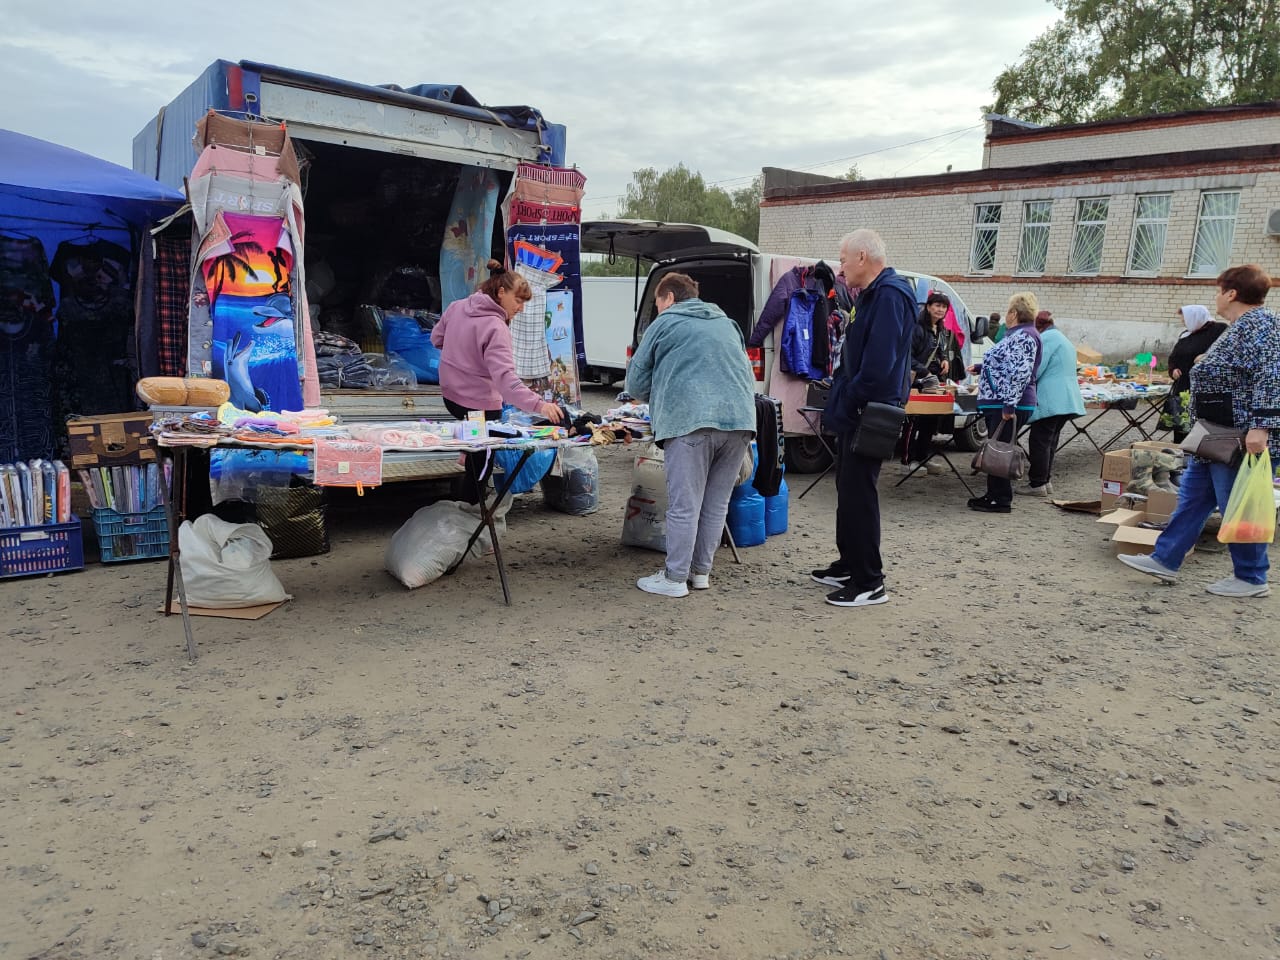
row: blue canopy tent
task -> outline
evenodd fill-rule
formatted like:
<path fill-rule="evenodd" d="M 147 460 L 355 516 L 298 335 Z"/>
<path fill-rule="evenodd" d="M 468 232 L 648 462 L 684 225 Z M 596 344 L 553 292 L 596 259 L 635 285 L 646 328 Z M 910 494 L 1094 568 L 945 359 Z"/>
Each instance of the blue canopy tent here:
<path fill-rule="evenodd" d="M 121 166 L 57 145 L 8 130 L 0 130 L 0 463 L 53 455 L 55 436 L 53 351 L 63 287 L 70 282 L 97 283 L 104 299 L 111 295 L 116 317 L 131 306 L 128 277 L 135 240 L 148 224 L 177 210 L 186 199 L 179 192 Z M 98 282 L 107 259 L 102 251 L 111 251 L 110 267 L 119 277 Z M 94 316 L 77 301 L 80 317 L 90 324 Z"/>

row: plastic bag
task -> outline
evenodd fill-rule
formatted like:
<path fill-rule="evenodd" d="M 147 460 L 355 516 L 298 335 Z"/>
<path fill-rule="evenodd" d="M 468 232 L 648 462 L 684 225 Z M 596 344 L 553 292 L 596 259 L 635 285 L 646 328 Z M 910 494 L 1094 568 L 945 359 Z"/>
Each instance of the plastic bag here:
<path fill-rule="evenodd" d="M 626 505 L 622 535 L 622 544 L 663 552 L 666 548 L 665 521 L 667 498 L 663 452 L 652 444 L 636 456 L 632 473 L 631 492 Z"/>
<path fill-rule="evenodd" d="M 438 384 L 441 352 L 431 341 L 431 334 L 436 318 L 428 316 L 399 315 L 387 310 L 383 320 L 384 342 L 388 351 L 396 354 L 412 368 L 418 383 Z"/>
<path fill-rule="evenodd" d="M 580 516 L 595 512 L 599 506 L 598 478 L 599 468 L 595 453 L 587 446 L 567 446 L 560 451 L 561 473 L 558 477 L 549 473 L 541 480 L 545 504 L 550 508 L 569 515 Z"/>
<path fill-rule="evenodd" d="M 420 509 L 394 534 L 387 547 L 384 559 L 385 569 L 408 588 L 413 589 L 436 580 L 462 558 L 467 543 L 479 520 L 477 512 L 456 501 L 439 501 Z M 472 557 L 480 557 L 492 550 L 492 540 L 487 530 L 480 535 L 470 552 Z"/>
<path fill-rule="evenodd" d="M 512 480 L 508 493 L 513 494 L 520 494 L 530 492 L 550 470 L 554 463 L 557 450 L 553 448 L 534 451 Z M 492 453 L 498 469 L 506 476 L 516 466 L 524 452 L 519 450 L 498 448 Z M 495 479 L 495 485 L 505 484 L 505 480 L 499 481 Z"/>
<path fill-rule="evenodd" d="M 179 529 L 180 565 L 188 602 L 191 606 L 214 609 L 248 607 L 290 599 L 272 570 L 269 559 L 273 550 L 272 542 L 257 524 L 235 524 L 224 521 L 212 514 L 205 514 L 193 521 L 184 522 Z"/>
<path fill-rule="evenodd" d="M 1273 493 L 1272 471 L 1269 453 L 1265 450 L 1260 454 L 1246 454 L 1237 472 L 1217 539 L 1223 543 L 1271 543 L 1275 535 L 1276 506 Z"/>
<path fill-rule="evenodd" d="M 393 352 L 384 354 L 366 353 L 365 357 L 371 369 L 371 384 L 374 389 L 384 389 L 388 390 L 417 388 L 418 382 L 411 366 Z"/>

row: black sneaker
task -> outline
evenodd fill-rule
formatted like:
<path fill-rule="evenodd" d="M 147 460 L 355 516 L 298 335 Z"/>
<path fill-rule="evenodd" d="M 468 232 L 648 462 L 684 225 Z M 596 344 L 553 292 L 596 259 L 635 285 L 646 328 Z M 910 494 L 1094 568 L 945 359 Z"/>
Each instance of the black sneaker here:
<path fill-rule="evenodd" d="M 981 512 L 1006 514 L 1011 513 L 1011 506 L 1007 504 L 991 499 L 984 497 L 975 497 L 968 500 L 967 504 L 970 509 Z"/>
<path fill-rule="evenodd" d="M 816 583 L 837 588 L 844 588 L 848 583 L 851 575 L 842 571 L 834 564 L 826 568 L 811 571 L 811 579 Z"/>
<path fill-rule="evenodd" d="M 830 594 L 825 598 L 828 604 L 847 607 L 856 607 L 881 604 L 886 603 L 889 599 L 883 585 L 869 590 L 860 590 L 856 586 L 849 585 L 840 590 Z"/>

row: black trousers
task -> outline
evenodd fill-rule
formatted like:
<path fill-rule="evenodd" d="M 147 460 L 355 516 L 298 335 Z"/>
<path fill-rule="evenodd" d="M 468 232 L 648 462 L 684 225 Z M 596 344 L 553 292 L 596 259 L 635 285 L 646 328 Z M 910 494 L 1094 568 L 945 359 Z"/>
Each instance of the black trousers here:
<path fill-rule="evenodd" d="M 860 592 L 875 589 L 883 584 L 884 578 L 880 551 L 881 523 L 877 485 L 882 461 L 859 456 L 849 450 L 853 434 L 844 434 L 837 439 L 837 493 L 836 542 L 840 557 L 839 567 L 851 576 L 850 584 Z"/>
<path fill-rule="evenodd" d="M 1050 481 L 1057 447 L 1062 429 L 1074 417 L 1070 414 L 1047 417 L 1032 423 L 1029 432 L 1029 444 L 1030 464 L 1028 481 L 1033 488 L 1041 486 Z"/>
<path fill-rule="evenodd" d="M 1000 410 L 983 410 L 988 430 L 988 437 L 1012 443 L 1018 431 L 1030 417 L 1030 410 L 1016 410 L 1014 421 L 1015 425 L 1011 436 L 1009 427 L 1005 423 Z M 1012 482 L 1005 478 L 987 475 L 987 487 L 985 498 L 1006 505 L 1011 505 L 1013 500 L 1013 489 Z"/>
<path fill-rule="evenodd" d="M 912 425 L 907 450 L 907 460 L 915 462 L 922 462 L 929 456 L 933 449 L 933 438 L 938 431 L 940 424 L 945 418 L 937 416 L 914 416 L 911 421 Z"/>
<path fill-rule="evenodd" d="M 454 500 L 472 504 L 480 503 L 481 491 L 489 479 L 485 469 L 487 462 L 491 462 L 487 453 L 469 453 L 465 455 L 467 471 L 463 476 L 454 478 L 451 482 L 451 495 Z M 447 411 L 457 420 L 466 420 L 470 409 L 443 397 Z M 501 409 L 485 411 L 485 420 L 499 420 L 501 416 Z"/>

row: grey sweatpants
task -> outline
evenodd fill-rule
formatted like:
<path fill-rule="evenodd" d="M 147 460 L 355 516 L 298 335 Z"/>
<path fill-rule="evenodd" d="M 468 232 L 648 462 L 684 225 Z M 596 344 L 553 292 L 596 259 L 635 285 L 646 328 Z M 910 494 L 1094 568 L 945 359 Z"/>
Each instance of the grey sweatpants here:
<path fill-rule="evenodd" d="M 752 435 L 750 431 L 726 431 L 704 428 L 666 441 L 664 447 L 664 467 L 668 500 L 666 516 L 666 577 L 677 582 L 685 582 L 691 573 L 705 574 L 710 572 L 715 551 L 721 539 L 730 497 Z"/>

